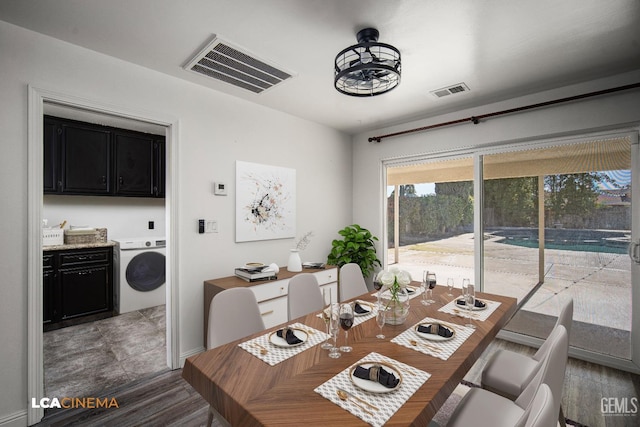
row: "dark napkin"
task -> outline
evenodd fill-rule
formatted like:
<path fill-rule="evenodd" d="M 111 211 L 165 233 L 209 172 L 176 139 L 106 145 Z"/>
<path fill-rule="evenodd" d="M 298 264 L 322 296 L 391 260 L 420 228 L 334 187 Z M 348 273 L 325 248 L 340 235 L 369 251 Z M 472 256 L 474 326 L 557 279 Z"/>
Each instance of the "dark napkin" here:
<path fill-rule="evenodd" d="M 407 287 L 405 288 L 408 294 L 412 294 L 416 292 L 416 289 L 412 287 Z"/>
<path fill-rule="evenodd" d="M 445 338 L 449 338 L 453 336 L 453 331 L 440 324 L 435 323 L 428 325 L 418 325 L 417 331 L 421 333 L 436 334 Z M 437 331 L 435 330 L 437 326 Z"/>
<path fill-rule="evenodd" d="M 359 314 L 363 314 L 370 313 L 371 310 L 362 306 L 357 302 L 356 302 L 354 306 L 354 309 L 355 313 Z"/>
<path fill-rule="evenodd" d="M 475 299 L 474 306 L 477 308 L 482 308 L 486 307 L 486 304 L 483 302 L 477 299 Z M 465 300 L 461 299 L 457 299 L 459 300 L 456 300 L 456 304 L 463 306 L 466 306 L 466 304 Z"/>
<path fill-rule="evenodd" d="M 284 333 L 284 338 L 287 342 L 289 345 L 293 345 L 302 343 L 303 341 L 298 338 L 294 333 L 292 329 L 286 328 L 285 329 L 281 329 L 276 332 L 276 336 L 283 338 L 283 331 L 287 331 L 285 332 Z"/>
<path fill-rule="evenodd" d="M 385 370 L 381 365 L 374 365 L 368 368 L 358 365 L 354 371 L 354 376 L 363 379 L 367 380 L 376 381 L 384 386 L 388 388 L 395 388 L 398 384 L 400 380 L 396 378 L 394 374 Z"/>

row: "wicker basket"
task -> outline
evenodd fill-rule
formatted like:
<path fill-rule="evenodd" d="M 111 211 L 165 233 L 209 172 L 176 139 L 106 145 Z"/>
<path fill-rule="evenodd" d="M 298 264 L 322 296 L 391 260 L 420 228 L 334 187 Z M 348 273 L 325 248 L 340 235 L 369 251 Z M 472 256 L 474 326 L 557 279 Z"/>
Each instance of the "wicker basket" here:
<path fill-rule="evenodd" d="M 85 232 L 77 232 L 71 233 L 65 232 L 64 239 L 65 244 L 86 244 L 103 243 L 107 242 L 107 228 L 98 228 L 94 230 L 88 230 Z"/>

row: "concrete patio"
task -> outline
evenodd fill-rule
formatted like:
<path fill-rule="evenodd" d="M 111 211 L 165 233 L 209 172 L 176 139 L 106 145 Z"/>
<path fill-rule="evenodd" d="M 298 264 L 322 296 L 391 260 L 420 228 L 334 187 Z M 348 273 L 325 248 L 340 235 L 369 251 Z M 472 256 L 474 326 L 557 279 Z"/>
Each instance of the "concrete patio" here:
<path fill-rule="evenodd" d="M 623 358 L 630 358 L 629 338 L 631 321 L 631 261 L 626 254 L 545 249 L 545 279 L 543 285 L 537 290 L 513 319 L 506 329 L 538 337 L 545 337 L 557 316 L 561 302 L 571 296 L 574 300 L 574 319 L 575 333 L 572 338 L 572 345 Z M 446 284 L 447 277 L 453 277 L 458 290 L 453 293 L 459 295 L 462 278 L 474 278 L 474 241 L 472 232 L 445 239 L 399 247 L 398 264 L 395 259 L 393 248 L 388 250 L 388 264 L 397 266 L 410 272 L 414 280 L 421 280 L 423 270 L 436 271 L 439 284 Z M 485 240 L 485 292 L 507 295 L 522 301 L 538 282 L 538 249 L 498 243 L 494 237 Z"/>

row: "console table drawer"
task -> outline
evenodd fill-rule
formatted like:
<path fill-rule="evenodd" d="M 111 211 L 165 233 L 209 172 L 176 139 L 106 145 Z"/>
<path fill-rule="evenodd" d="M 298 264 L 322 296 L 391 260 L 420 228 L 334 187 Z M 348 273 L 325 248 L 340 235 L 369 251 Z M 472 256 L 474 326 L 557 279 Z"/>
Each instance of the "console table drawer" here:
<path fill-rule="evenodd" d="M 249 288 L 253 291 L 257 301 L 260 302 L 266 301 L 283 296 L 287 295 L 288 289 L 288 284 L 289 278 L 284 280 L 277 280 L 269 282 L 264 283 L 259 285 L 254 285 Z"/>
<path fill-rule="evenodd" d="M 316 277 L 320 286 L 333 282 L 337 282 L 337 269 L 333 268 L 329 269 L 321 270 L 313 273 Z"/>
<path fill-rule="evenodd" d="M 260 312 L 266 328 L 268 328 L 282 323 L 287 322 L 287 298 L 279 298 L 263 302 L 258 304 L 260 309 Z"/>

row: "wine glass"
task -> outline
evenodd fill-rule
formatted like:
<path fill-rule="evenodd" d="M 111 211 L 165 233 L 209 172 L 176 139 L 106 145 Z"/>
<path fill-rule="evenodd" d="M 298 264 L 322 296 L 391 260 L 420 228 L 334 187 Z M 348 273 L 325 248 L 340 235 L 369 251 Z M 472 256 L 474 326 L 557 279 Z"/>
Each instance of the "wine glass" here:
<path fill-rule="evenodd" d="M 453 296 L 454 280 L 453 278 L 447 278 L 447 287 L 448 291 L 447 295 L 451 297 Z"/>
<path fill-rule="evenodd" d="M 329 317 L 329 328 L 331 335 L 333 338 L 333 345 L 329 353 L 329 357 L 334 358 L 339 358 L 342 354 L 338 351 L 337 342 L 337 337 L 339 332 L 340 326 L 339 310 L 337 304 L 333 304 L 330 306 Z"/>
<path fill-rule="evenodd" d="M 348 345 L 348 333 L 353 324 L 354 318 L 353 307 L 349 303 L 345 303 L 340 306 L 340 312 L 339 316 L 340 320 L 340 326 L 345 332 L 345 345 L 340 347 L 340 351 L 345 352 L 351 352 L 353 348 Z"/>
<path fill-rule="evenodd" d="M 466 287 L 470 284 L 470 279 L 466 278 L 462 280 L 462 292 L 463 300 L 466 293 L 465 291 Z"/>
<path fill-rule="evenodd" d="M 435 272 L 429 272 L 427 275 L 428 295 L 430 304 L 431 303 L 435 303 L 435 300 L 433 300 L 433 294 L 432 290 L 435 288 L 436 284 L 436 276 Z"/>
<path fill-rule="evenodd" d="M 424 270 L 426 271 L 423 271 L 423 276 L 421 284 L 422 292 L 422 297 L 421 304 L 425 305 L 427 306 L 431 304 L 430 297 L 429 299 L 428 279 L 429 271 Z"/>
<path fill-rule="evenodd" d="M 325 324 L 327 335 L 331 335 L 330 331 L 331 309 L 331 304 L 329 304 L 321 311 L 321 316 Z M 333 346 L 329 341 L 329 337 L 327 337 L 327 339 L 322 343 L 321 348 L 324 349 L 329 349 L 333 348 Z"/>
<path fill-rule="evenodd" d="M 379 328 L 380 328 L 380 333 L 375 337 L 379 339 L 383 339 L 386 337 L 385 336 L 382 332 L 385 323 L 386 317 L 386 308 L 382 307 L 382 304 L 378 304 L 378 309 L 376 315 L 376 322 Z"/>
<path fill-rule="evenodd" d="M 475 292 L 474 285 L 467 283 L 467 287 L 463 288 L 463 292 L 465 303 L 466 308 L 468 312 L 468 322 L 465 326 L 471 328 L 475 328 L 475 326 L 472 322 L 472 310 L 475 304 Z"/>

